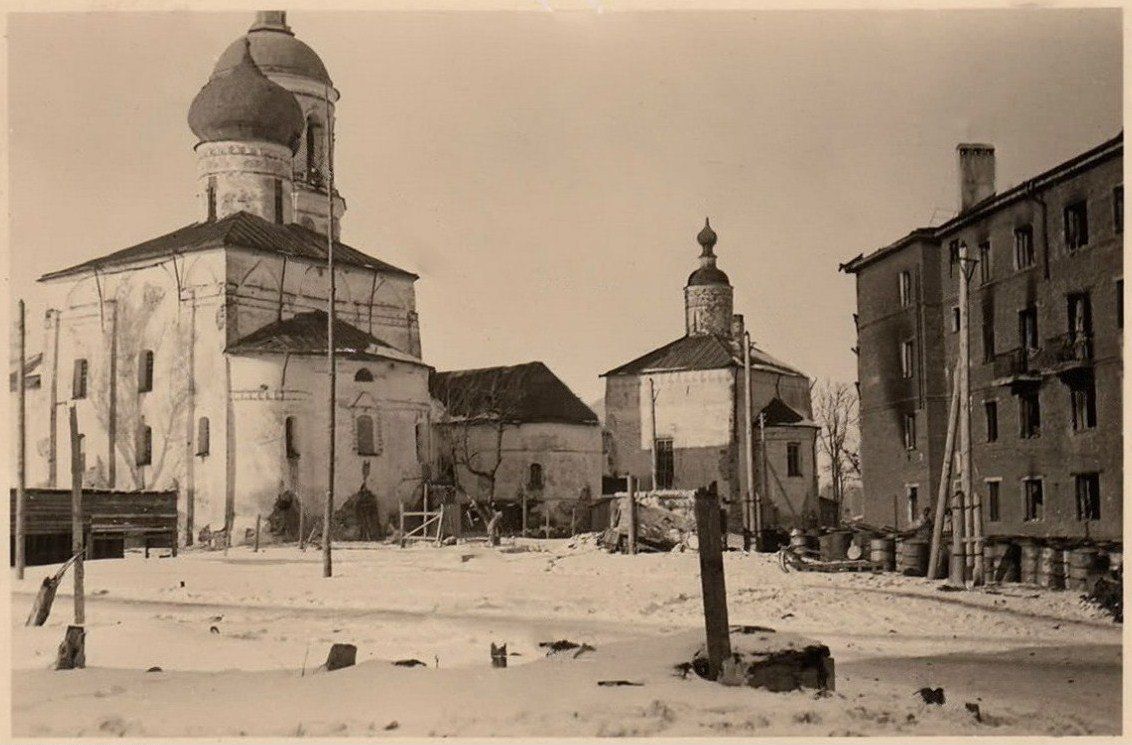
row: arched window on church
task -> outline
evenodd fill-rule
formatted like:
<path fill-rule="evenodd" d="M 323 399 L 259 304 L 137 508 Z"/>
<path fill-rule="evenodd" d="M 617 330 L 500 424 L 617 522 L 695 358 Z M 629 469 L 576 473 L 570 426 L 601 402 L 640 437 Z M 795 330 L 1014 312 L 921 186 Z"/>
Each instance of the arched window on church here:
<path fill-rule="evenodd" d="M 207 218 L 209 222 L 215 221 L 217 217 L 217 185 L 215 176 L 209 176 L 207 183 Z"/>
<path fill-rule="evenodd" d="M 357 453 L 360 455 L 376 455 L 373 418 L 367 415 L 361 415 L 356 418 L 356 435 Z"/>
<path fill-rule="evenodd" d="M 296 425 L 295 417 L 291 416 L 285 418 L 284 426 L 285 446 L 285 452 L 288 459 L 298 458 Z"/>
<path fill-rule="evenodd" d="M 537 463 L 532 463 L 529 468 L 528 488 L 532 490 L 541 490 L 544 485 L 544 477 L 542 464 Z"/>
<path fill-rule="evenodd" d="M 360 368 L 356 373 L 354 377 L 355 382 L 373 382 L 374 379 L 372 373 L 366 368 Z"/>
<path fill-rule="evenodd" d="M 307 179 L 313 183 L 317 183 L 321 176 L 321 157 L 323 134 L 322 125 L 312 116 L 307 119 L 306 144 L 306 165 Z"/>

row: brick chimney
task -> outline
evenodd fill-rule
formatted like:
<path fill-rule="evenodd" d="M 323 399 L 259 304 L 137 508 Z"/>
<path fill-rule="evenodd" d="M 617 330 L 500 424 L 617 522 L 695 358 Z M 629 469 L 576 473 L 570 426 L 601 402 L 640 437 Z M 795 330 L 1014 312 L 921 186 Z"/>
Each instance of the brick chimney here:
<path fill-rule="evenodd" d="M 993 144 L 964 143 L 957 146 L 959 170 L 960 212 L 964 212 L 974 205 L 995 193 L 995 156 Z"/>

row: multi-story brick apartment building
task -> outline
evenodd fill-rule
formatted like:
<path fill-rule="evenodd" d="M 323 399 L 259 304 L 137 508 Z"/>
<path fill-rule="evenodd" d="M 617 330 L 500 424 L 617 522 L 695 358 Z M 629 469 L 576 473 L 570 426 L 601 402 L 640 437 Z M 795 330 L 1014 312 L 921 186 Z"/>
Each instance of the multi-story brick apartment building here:
<path fill-rule="evenodd" d="M 866 521 L 906 526 L 923 508 L 933 504 L 944 463 L 949 399 L 958 347 L 959 246 L 965 244 L 973 263 L 970 287 L 969 322 L 973 486 L 981 492 L 987 536 L 1048 536 L 1120 538 L 1122 521 L 1122 449 L 1121 404 L 1123 301 L 1122 260 L 1123 237 L 1122 134 L 1002 193 L 995 193 L 993 146 L 959 145 L 960 213 L 939 227 L 917 229 L 890 245 L 853 259 L 841 268 L 856 277 L 862 472 Z"/>

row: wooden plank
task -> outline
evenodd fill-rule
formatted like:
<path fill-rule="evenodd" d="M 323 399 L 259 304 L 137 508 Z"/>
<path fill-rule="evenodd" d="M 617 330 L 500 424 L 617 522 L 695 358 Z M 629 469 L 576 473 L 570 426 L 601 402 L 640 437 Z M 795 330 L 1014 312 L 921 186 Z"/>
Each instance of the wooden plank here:
<path fill-rule="evenodd" d="M 723 562 L 719 504 L 716 494 L 702 488 L 695 493 L 695 510 L 707 648 L 709 664 L 709 679 L 717 680 L 722 669 L 723 661 L 731 657 L 730 636 Z"/>

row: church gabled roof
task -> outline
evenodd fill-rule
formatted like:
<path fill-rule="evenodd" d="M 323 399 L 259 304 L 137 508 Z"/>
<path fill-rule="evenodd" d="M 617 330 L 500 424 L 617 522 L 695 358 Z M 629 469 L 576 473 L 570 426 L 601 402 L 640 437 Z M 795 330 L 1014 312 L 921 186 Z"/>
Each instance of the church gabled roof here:
<path fill-rule="evenodd" d="M 631 375 L 653 372 L 667 372 L 718 369 L 742 365 L 742 360 L 733 353 L 730 341 L 710 333 L 684 336 L 603 374 L 602 376 Z M 790 375 L 805 377 L 803 372 L 775 358 L 752 344 L 750 353 L 752 368 Z"/>
<path fill-rule="evenodd" d="M 536 423 L 599 424 L 598 416 L 588 407 L 542 362 L 536 361 L 518 365 L 440 372 L 434 372 L 430 377 L 430 394 L 445 407 L 449 415 L 459 421 L 473 420 Z"/>
<path fill-rule="evenodd" d="M 327 313 L 321 309 L 297 314 L 289 318 L 268 324 L 226 346 L 225 352 L 233 355 L 272 353 L 284 353 L 309 355 L 326 354 L 328 346 L 328 333 Z M 356 327 L 336 318 L 334 328 L 335 351 L 345 357 L 356 359 L 385 358 L 426 366 L 422 361 L 396 349 L 387 343 Z"/>
<path fill-rule="evenodd" d="M 80 264 L 43 275 L 40 281 L 57 279 L 88 271 L 104 269 L 133 262 L 164 259 L 174 255 L 225 247 L 249 249 L 325 263 L 327 254 L 326 236 L 296 224 L 283 225 L 271 222 L 252 213 L 241 211 L 214 221 L 193 223 L 167 234 Z M 374 258 L 337 240 L 335 246 L 335 262 L 416 279 L 417 275 Z"/>
<path fill-rule="evenodd" d="M 813 421 L 777 397 L 773 397 L 760 413 L 765 417 L 764 422 L 765 426 L 815 426 Z"/>

